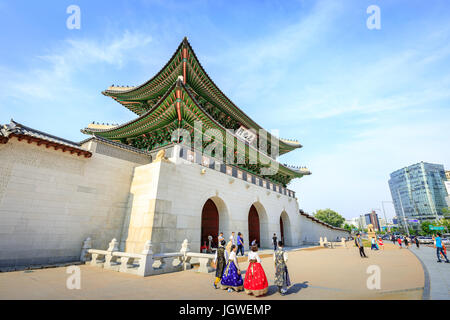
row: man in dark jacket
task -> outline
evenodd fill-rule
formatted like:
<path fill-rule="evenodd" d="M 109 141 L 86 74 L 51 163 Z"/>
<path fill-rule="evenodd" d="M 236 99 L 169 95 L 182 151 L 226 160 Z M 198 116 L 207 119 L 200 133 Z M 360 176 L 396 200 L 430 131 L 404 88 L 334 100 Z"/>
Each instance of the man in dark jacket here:
<path fill-rule="evenodd" d="M 355 244 L 359 249 L 360 256 L 363 257 L 367 258 L 367 256 L 365 255 L 363 243 L 359 233 L 355 236 L 357 236 L 355 240 Z"/>

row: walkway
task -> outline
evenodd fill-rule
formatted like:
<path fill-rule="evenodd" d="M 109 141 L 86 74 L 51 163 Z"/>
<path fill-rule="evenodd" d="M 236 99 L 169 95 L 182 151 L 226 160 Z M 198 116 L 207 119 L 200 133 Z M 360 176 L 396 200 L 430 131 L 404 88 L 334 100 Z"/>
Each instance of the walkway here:
<path fill-rule="evenodd" d="M 271 255 L 261 260 L 269 281 L 269 291 L 266 297 L 257 298 L 241 293 L 229 293 L 223 290 L 215 290 L 212 286 L 214 274 L 201 274 L 191 271 L 187 271 L 142 278 L 137 276 L 110 271 L 85 265 L 81 266 L 81 290 L 70 290 L 65 287 L 68 276 L 65 268 L 58 268 L 0 273 L 0 299 L 169 299 L 217 299 L 221 300 L 234 299 L 281 299 L 285 300 L 312 299 L 421 299 L 424 285 L 424 273 L 419 260 L 408 250 L 387 246 L 386 250 L 373 252 L 368 250 L 369 259 L 363 259 L 359 257 L 358 251 L 356 247 L 330 249 L 320 248 L 310 248 L 289 252 L 288 265 L 292 284 L 286 296 L 280 296 L 274 283 L 274 266 Z M 367 268 L 372 265 L 379 266 L 381 271 L 381 290 L 371 290 L 367 289 Z M 241 269 L 246 270 L 248 262 L 240 262 Z"/>
<path fill-rule="evenodd" d="M 433 300 L 450 300 L 450 264 L 444 263 L 444 259 L 442 263 L 437 263 L 436 249 L 431 247 L 421 246 L 418 250 L 415 246 L 411 246 L 410 249 L 421 260 L 423 264 L 426 268 L 429 276 L 429 285 L 430 293 L 429 298 Z"/>

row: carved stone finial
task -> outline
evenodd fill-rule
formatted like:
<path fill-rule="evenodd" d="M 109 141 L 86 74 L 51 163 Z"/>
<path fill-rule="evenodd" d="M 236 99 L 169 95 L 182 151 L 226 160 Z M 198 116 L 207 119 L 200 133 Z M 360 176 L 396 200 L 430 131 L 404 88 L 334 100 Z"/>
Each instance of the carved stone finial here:
<path fill-rule="evenodd" d="M 165 149 L 160 150 L 157 154 L 156 157 L 156 158 L 154 162 L 158 162 L 163 160 L 167 160 L 166 156 L 165 155 Z"/>
<path fill-rule="evenodd" d="M 114 237 L 109 244 L 109 246 L 107 250 L 108 251 L 112 252 L 117 251 L 119 251 L 118 244 L 119 244 L 117 240 Z"/>
<path fill-rule="evenodd" d="M 152 245 L 150 240 L 147 240 L 144 245 L 144 248 L 142 252 L 140 253 L 148 255 L 153 254 L 152 249 Z"/>
<path fill-rule="evenodd" d="M 185 239 L 182 243 L 180 251 L 180 253 L 185 254 L 190 251 L 188 239 Z"/>

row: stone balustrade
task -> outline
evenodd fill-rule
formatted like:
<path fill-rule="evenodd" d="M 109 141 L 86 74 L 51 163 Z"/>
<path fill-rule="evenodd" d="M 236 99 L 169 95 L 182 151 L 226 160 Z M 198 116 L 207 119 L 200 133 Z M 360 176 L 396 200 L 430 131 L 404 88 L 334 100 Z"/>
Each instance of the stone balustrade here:
<path fill-rule="evenodd" d="M 193 253 L 189 251 L 189 244 L 187 238 L 183 241 L 180 252 L 153 254 L 150 239 L 145 243 L 144 250 L 140 253 L 131 253 L 118 251 L 118 242 L 115 238 L 110 242 L 107 250 L 100 250 L 91 248 L 92 239 L 88 238 L 84 241 L 81 252 L 80 260 L 88 265 L 100 267 L 109 270 L 133 274 L 141 276 L 147 276 L 186 270 L 191 269 L 191 259 L 193 258 L 198 261 L 200 265 L 197 272 L 206 273 L 213 271 L 211 263 L 214 258 L 212 254 Z"/>
<path fill-rule="evenodd" d="M 329 241 L 328 242 L 327 237 L 322 238 L 321 236 L 319 240 L 319 245 L 322 247 L 334 248 L 338 246 L 341 246 L 345 248 L 347 247 L 346 244 L 346 239 L 343 237 L 341 237 L 341 241 Z"/>

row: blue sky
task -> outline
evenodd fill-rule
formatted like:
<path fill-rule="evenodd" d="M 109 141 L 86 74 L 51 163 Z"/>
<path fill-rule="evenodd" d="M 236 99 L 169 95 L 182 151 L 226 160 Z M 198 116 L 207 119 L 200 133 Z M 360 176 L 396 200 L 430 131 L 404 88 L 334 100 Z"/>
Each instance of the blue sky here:
<path fill-rule="evenodd" d="M 168 60 L 184 36 L 188 37 L 202 64 L 215 82 L 237 105 L 266 129 L 278 129 L 281 137 L 298 139 L 305 147 L 282 157 L 280 162 L 307 166 L 314 174 L 292 182 L 290 188 L 298 193 L 300 206 L 308 212 L 329 207 L 350 218 L 374 209 L 381 209 L 381 200 L 391 200 L 387 182 L 390 172 L 413 163 L 424 161 L 443 164 L 450 169 L 449 127 L 450 121 L 450 3 L 446 1 L 345 0 L 319 1 L 81 1 L 0 1 L 0 82 L 0 123 L 7 123 L 12 118 L 27 125 L 78 142 L 86 137 L 79 131 L 92 121 L 121 123 L 133 119 L 135 115 L 100 93 L 110 85 L 138 85 L 152 77 Z M 81 30 L 66 29 L 66 8 L 73 3 L 81 8 Z M 366 27 L 367 7 L 374 4 L 381 8 L 381 30 L 370 30 Z M 392 206 L 386 204 L 388 218 L 393 215 Z"/>

